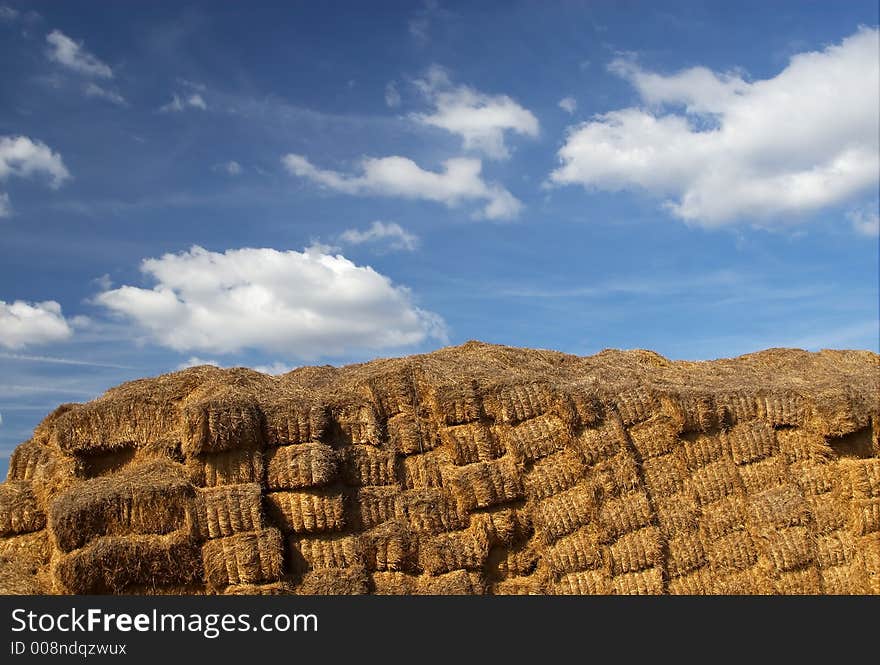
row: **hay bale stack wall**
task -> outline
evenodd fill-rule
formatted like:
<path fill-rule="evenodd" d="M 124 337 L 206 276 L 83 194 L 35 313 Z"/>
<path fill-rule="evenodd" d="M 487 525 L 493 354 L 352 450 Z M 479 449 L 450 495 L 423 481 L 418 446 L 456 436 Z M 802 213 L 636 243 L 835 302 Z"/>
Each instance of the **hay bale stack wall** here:
<path fill-rule="evenodd" d="M 91 403 L 61 405 L 13 454 L 7 481 L 0 486 L 0 593 L 451 594 L 880 594 L 880 357 L 870 352 L 773 350 L 716 362 L 672 362 L 648 351 L 608 351 L 589 357 L 470 343 L 434 353 L 340 368 L 312 366 L 275 378 L 244 369 L 196 368 L 118 386 Z"/>

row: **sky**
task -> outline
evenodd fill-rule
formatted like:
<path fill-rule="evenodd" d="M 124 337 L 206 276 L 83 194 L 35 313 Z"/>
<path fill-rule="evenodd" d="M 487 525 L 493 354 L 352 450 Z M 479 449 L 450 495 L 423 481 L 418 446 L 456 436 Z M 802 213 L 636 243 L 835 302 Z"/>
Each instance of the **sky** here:
<path fill-rule="evenodd" d="M 880 78 L 877 2 L 583 2 L 69 3 L 0 0 L 0 474 L 12 450 L 59 403 L 86 401 L 124 381 L 198 364 L 253 367 L 276 374 L 304 364 L 338 364 L 423 352 L 472 339 L 588 355 L 606 348 L 649 348 L 675 360 L 730 357 L 770 347 L 878 349 L 878 217 Z"/>

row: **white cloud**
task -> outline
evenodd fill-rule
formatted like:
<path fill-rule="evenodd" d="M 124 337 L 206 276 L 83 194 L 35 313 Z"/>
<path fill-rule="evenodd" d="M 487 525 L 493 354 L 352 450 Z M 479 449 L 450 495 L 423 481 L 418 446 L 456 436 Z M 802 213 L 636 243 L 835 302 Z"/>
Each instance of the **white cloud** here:
<path fill-rule="evenodd" d="M 71 177 L 59 153 L 54 152 L 45 144 L 39 141 L 35 141 L 23 136 L 0 136 L 0 183 L 12 176 L 21 177 L 29 177 L 39 173 L 47 174 L 50 178 L 50 186 L 55 189 Z M 0 217 L 9 217 L 12 213 L 12 208 L 8 194 L 0 191 Z"/>
<path fill-rule="evenodd" d="M 435 201 L 453 207 L 467 201 L 486 201 L 485 208 L 474 217 L 492 219 L 504 219 L 516 217 L 523 206 L 511 193 L 497 184 L 485 182 L 481 177 L 482 162 L 478 159 L 466 158 L 455 158 L 444 161 L 442 172 L 425 171 L 410 159 L 398 156 L 363 159 L 360 164 L 362 175 L 349 175 L 334 171 L 318 169 L 303 156 L 289 153 L 282 158 L 283 164 L 291 174 L 308 179 L 322 186 L 351 195 L 376 195 Z"/>
<path fill-rule="evenodd" d="M 558 106 L 569 114 L 573 114 L 577 107 L 577 102 L 574 98 L 569 96 L 570 97 L 565 97 L 558 102 Z"/>
<path fill-rule="evenodd" d="M 383 241 L 388 242 L 388 247 L 393 250 L 414 251 L 419 246 L 419 240 L 417 236 L 407 231 L 397 223 L 386 223 L 379 221 L 374 221 L 366 230 L 349 229 L 340 234 L 340 240 L 349 244 L 358 244 L 378 242 Z"/>
<path fill-rule="evenodd" d="M 187 360 L 177 365 L 176 369 L 180 370 L 192 367 L 207 365 L 218 367 L 221 365 L 215 360 L 201 358 L 197 356 L 190 356 Z"/>
<path fill-rule="evenodd" d="M 391 108 L 395 108 L 399 106 L 401 102 L 401 97 L 396 85 L 395 81 L 390 81 L 385 88 L 385 101 L 387 106 Z"/>
<path fill-rule="evenodd" d="M 857 233 L 871 237 L 875 237 L 880 235 L 880 214 L 876 208 L 866 208 L 857 209 L 850 211 L 847 215 Z"/>
<path fill-rule="evenodd" d="M 45 37 L 48 44 L 47 57 L 51 60 L 83 75 L 109 79 L 113 77 L 112 69 L 94 55 L 85 50 L 82 44 L 74 41 L 58 30 L 54 30 Z"/>
<path fill-rule="evenodd" d="M 415 121 L 442 129 L 461 136 L 465 149 L 481 152 L 492 159 L 507 159 L 510 154 L 504 140 L 506 130 L 533 138 L 539 134 L 539 122 L 533 114 L 506 95 L 487 95 L 466 86 L 453 87 L 446 72 L 442 67 L 433 66 L 429 70 L 426 78 L 415 83 L 435 109 L 429 114 L 410 114 Z"/>
<path fill-rule="evenodd" d="M 213 169 L 222 171 L 231 176 L 236 176 L 241 174 L 243 170 L 242 166 L 235 160 L 231 160 L 217 165 Z"/>
<path fill-rule="evenodd" d="M 207 110 L 207 105 L 202 95 L 198 93 L 194 93 L 182 96 L 174 93 L 170 102 L 159 108 L 160 112 L 181 112 L 188 108 L 196 108 L 202 110 Z"/>
<path fill-rule="evenodd" d="M 712 227 L 745 219 L 766 224 L 792 223 L 797 215 L 838 204 L 869 188 L 876 188 L 880 166 L 880 106 L 880 72 L 878 30 L 862 28 L 847 39 L 820 52 L 801 53 L 792 57 L 787 67 L 774 78 L 749 82 L 736 73 L 718 74 L 701 67 L 666 76 L 645 71 L 631 61 L 617 59 L 609 68 L 631 82 L 649 108 L 627 108 L 609 112 L 571 128 L 559 155 L 561 166 L 550 175 L 550 182 L 606 190 L 641 189 L 664 199 L 664 207 L 686 222 Z"/>
<path fill-rule="evenodd" d="M 262 373 L 276 376 L 279 375 L 286 374 L 299 366 L 281 362 L 274 362 L 267 365 L 258 365 L 253 367 L 254 370 Z"/>
<path fill-rule="evenodd" d="M 0 346 L 10 349 L 21 349 L 27 346 L 63 341 L 71 336 L 72 330 L 70 323 L 63 316 L 60 304 L 54 301 L 47 301 L 30 304 L 24 301 L 17 301 L 10 303 L 0 300 Z"/>
<path fill-rule="evenodd" d="M 445 341 L 445 327 L 441 317 L 414 306 L 410 292 L 369 267 L 358 266 L 342 256 L 310 251 L 299 252 L 252 248 L 231 249 L 219 254 L 195 246 L 190 251 L 144 260 L 140 269 L 157 283 L 152 289 L 125 286 L 100 293 L 94 300 L 117 314 L 134 322 L 159 344 L 178 350 L 230 353 L 246 348 L 265 350 L 299 358 L 338 355 L 356 349 L 374 349 L 409 346 L 433 338 Z"/>
<path fill-rule="evenodd" d="M 0 21 L 6 21 L 10 22 L 15 20 L 19 17 L 19 12 L 13 8 L 5 5 L 0 5 Z"/>
<path fill-rule="evenodd" d="M 93 82 L 89 82 L 84 89 L 85 96 L 103 99 L 119 106 L 125 106 L 127 103 L 123 96 L 114 91 L 106 89 L 98 85 Z"/>

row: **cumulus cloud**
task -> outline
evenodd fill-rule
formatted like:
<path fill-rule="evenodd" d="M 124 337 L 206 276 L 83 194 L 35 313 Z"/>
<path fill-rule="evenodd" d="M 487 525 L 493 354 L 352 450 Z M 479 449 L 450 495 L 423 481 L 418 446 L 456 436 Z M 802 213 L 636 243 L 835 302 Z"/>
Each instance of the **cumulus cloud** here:
<path fill-rule="evenodd" d="M 182 95 L 174 94 L 170 102 L 160 107 L 160 112 L 181 112 L 189 108 L 194 108 L 202 110 L 207 110 L 207 105 L 201 94 L 196 93 Z"/>
<path fill-rule="evenodd" d="M 415 82 L 433 107 L 433 111 L 427 114 L 417 113 L 411 114 L 411 118 L 418 122 L 443 129 L 460 136 L 466 149 L 480 152 L 493 159 L 505 159 L 511 156 L 505 142 L 505 132 L 509 131 L 521 135 L 536 137 L 539 132 L 539 122 L 533 114 L 506 95 L 488 95 L 467 86 L 453 86 L 446 71 L 442 67 L 432 66 L 425 79 Z"/>
<path fill-rule="evenodd" d="M 363 159 L 360 164 L 361 175 L 350 175 L 330 170 L 319 169 L 313 165 L 303 155 L 289 154 L 281 158 L 285 168 L 292 174 L 312 181 L 322 186 L 351 195 L 375 195 L 427 200 L 442 203 L 450 207 L 457 206 L 466 201 L 485 201 L 484 208 L 473 216 L 478 218 L 497 219 L 509 219 L 518 215 L 523 205 L 511 193 L 497 184 L 485 182 L 481 177 L 482 163 L 479 159 L 465 158 L 455 158 L 444 161 L 442 172 L 425 171 L 410 159 L 398 156 Z"/>
<path fill-rule="evenodd" d="M 876 208 L 871 209 L 866 207 L 850 211 L 847 215 L 857 233 L 871 237 L 875 237 L 880 235 L 880 214 Z"/>
<path fill-rule="evenodd" d="M 97 57 L 85 50 L 83 44 L 76 42 L 58 30 L 54 30 L 45 37 L 48 44 L 47 57 L 51 60 L 82 75 L 108 79 L 113 77 L 112 69 Z"/>
<path fill-rule="evenodd" d="M 89 97 L 99 98 L 120 106 L 125 106 L 127 103 L 123 96 L 116 92 L 105 88 L 93 82 L 89 82 L 84 89 L 84 94 Z"/>
<path fill-rule="evenodd" d="M 340 234 L 340 241 L 353 245 L 368 243 L 385 242 L 391 250 L 414 251 L 419 246 L 419 240 L 417 236 L 407 231 L 397 223 L 387 223 L 379 221 L 375 221 L 365 230 L 349 229 Z"/>
<path fill-rule="evenodd" d="M 390 108 L 395 108 L 399 106 L 401 102 L 401 96 L 394 81 L 390 81 L 385 88 L 385 99 L 386 105 Z"/>
<path fill-rule="evenodd" d="M 94 301 L 142 328 L 155 342 L 179 351 L 230 353 L 246 348 L 282 353 L 287 357 L 310 358 L 342 354 L 357 349 L 397 348 L 420 343 L 429 338 L 445 340 L 445 327 L 441 317 L 415 306 L 410 292 L 369 267 L 356 265 L 345 257 L 312 250 L 301 252 L 253 248 L 231 249 L 219 254 L 196 246 L 185 252 L 144 260 L 140 270 L 157 284 L 151 289 L 127 285 L 99 293 Z"/>
<path fill-rule="evenodd" d="M 611 111 L 571 128 L 559 155 L 561 165 L 550 175 L 551 184 L 575 184 L 603 190 L 641 189 L 664 199 L 664 206 L 675 216 L 690 223 L 713 227 L 745 220 L 767 224 L 793 222 L 797 215 L 841 203 L 870 188 L 876 188 L 880 166 L 880 110 L 876 101 L 880 93 L 879 30 L 863 28 L 837 45 L 793 56 L 787 67 L 773 78 L 749 82 L 736 72 L 718 74 L 700 66 L 668 76 L 646 71 L 630 60 L 614 60 L 609 69 L 631 82 L 647 106 Z"/>
<path fill-rule="evenodd" d="M 221 365 L 216 360 L 203 358 L 196 356 L 190 356 L 187 360 L 177 365 L 176 369 L 180 370 L 192 367 L 207 365 L 218 367 Z"/>
<path fill-rule="evenodd" d="M 569 114 L 573 114 L 577 107 L 577 101 L 572 97 L 565 97 L 558 102 L 558 106 Z"/>
<path fill-rule="evenodd" d="M 21 300 L 10 303 L 0 300 L 0 347 L 11 349 L 20 349 L 30 346 L 62 341 L 73 335 L 70 323 L 64 318 L 60 304 L 54 301 L 30 303 Z"/>
<path fill-rule="evenodd" d="M 285 374 L 297 368 L 297 366 L 282 362 L 275 362 L 265 365 L 258 365 L 253 367 L 254 370 L 265 374 L 278 376 L 279 375 Z"/>
<path fill-rule="evenodd" d="M 55 189 L 71 177 L 61 157 L 57 152 L 53 152 L 46 144 L 23 136 L 0 136 L 0 183 L 11 177 L 29 177 L 41 173 L 48 175 L 50 179 L 50 186 Z M 8 194 L 0 191 L 0 217 L 5 217 L 11 215 L 12 208 Z"/>

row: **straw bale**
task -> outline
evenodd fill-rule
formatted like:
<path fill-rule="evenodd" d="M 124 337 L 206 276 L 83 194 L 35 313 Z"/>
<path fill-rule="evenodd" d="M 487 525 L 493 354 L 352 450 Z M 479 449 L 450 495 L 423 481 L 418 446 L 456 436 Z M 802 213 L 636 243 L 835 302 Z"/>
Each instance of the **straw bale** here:
<path fill-rule="evenodd" d="M 387 429 L 389 444 L 392 449 L 404 454 L 422 453 L 439 445 L 439 438 L 431 433 L 430 428 L 417 417 L 409 412 L 404 412 L 391 417 L 387 422 Z"/>
<path fill-rule="evenodd" d="M 657 497 L 653 500 L 657 518 L 657 522 L 663 533 L 668 537 L 678 534 L 687 534 L 697 530 L 699 525 L 700 510 L 689 496 L 685 494 L 679 493 L 674 495 Z"/>
<path fill-rule="evenodd" d="M 483 406 L 479 388 L 475 381 L 468 381 L 458 384 L 441 385 L 431 392 L 431 402 L 436 420 L 448 426 L 464 424 L 480 420 L 483 413 Z"/>
<path fill-rule="evenodd" d="M 868 592 L 865 581 L 865 576 L 855 569 L 850 565 L 837 565 L 839 566 L 824 567 L 819 571 L 822 593 L 829 595 L 846 595 L 863 594 Z"/>
<path fill-rule="evenodd" d="M 194 583 L 201 578 L 203 569 L 197 542 L 184 532 L 176 532 L 162 536 L 150 535 L 109 536 L 96 539 L 85 547 L 60 557 L 53 567 L 53 578 L 59 590 L 65 593 L 87 594 L 119 593 L 135 586 L 157 589 L 161 587 Z"/>
<path fill-rule="evenodd" d="M 621 535 L 609 548 L 613 575 L 635 572 L 659 565 L 662 560 L 662 552 L 663 540 L 659 530 L 652 526 Z"/>
<path fill-rule="evenodd" d="M 555 410 L 572 432 L 583 428 L 596 426 L 602 419 L 604 412 L 603 406 L 597 395 L 587 386 L 572 386 L 563 394 L 558 397 Z"/>
<path fill-rule="evenodd" d="M 270 518 L 284 533 L 311 533 L 339 531 L 345 527 L 345 498 L 341 493 L 334 491 L 318 491 L 284 491 L 265 494 L 266 508 Z"/>
<path fill-rule="evenodd" d="M 754 565 L 757 561 L 757 551 L 751 535 L 743 530 L 731 532 L 714 540 L 703 539 L 705 552 L 714 570 L 744 570 Z"/>
<path fill-rule="evenodd" d="M 394 450 L 365 445 L 352 445 L 343 447 L 338 451 L 340 460 L 340 471 L 343 482 L 348 485 L 353 487 L 372 485 L 394 485 L 397 481 L 397 475 L 396 471 L 397 457 Z"/>
<path fill-rule="evenodd" d="M 699 523 L 701 533 L 705 540 L 714 541 L 730 533 L 744 528 L 746 518 L 745 507 L 739 496 L 731 495 L 711 504 L 702 507 Z"/>
<path fill-rule="evenodd" d="M 630 439 L 640 459 L 645 460 L 672 452 L 678 443 L 679 428 L 670 418 L 660 415 L 656 415 L 631 427 L 628 431 Z"/>
<path fill-rule="evenodd" d="M 411 409 L 419 402 L 419 398 L 414 363 L 409 359 L 401 366 L 388 369 L 380 375 L 367 380 L 362 388 L 362 392 L 370 398 L 377 406 L 380 413 L 387 418 Z"/>
<path fill-rule="evenodd" d="M 675 577 L 682 576 L 706 565 L 707 559 L 703 545 L 697 533 L 686 533 L 668 539 L 666 546 L 667 550 L 667 569 L 670 576 Z"/>
<path fill-rule="evenodd" d="M 757 405 L 758 418 L 765 421 L 774 426 L 802 426 L 807 419 L 807 403 L 801 395 L 790 391 L 780 393 L 758 396 Z"/>
<path fill-rule="evenodd" d="M 439 487 L 444 484 L 443 473 L 446 466 L 451 464 L 444 451 L 435 450 L 422 454 L 404 457 L 400 460 L 401 478 L 402 489 L 417 489 Z M 473 465 L 469 465 L 461 468 L 469 468 Z"/>
<path fill-rule="evenodd" d="M 502 456 L 505 452 L 505 448 L 489 427 L 482 423 L 470 423 L 462 425 L 441 428 L 439 435 L 443 446 L 449 451 L 452 462 L 457 465 L 465 465 L 482 461 L 490 461 Z"/>
<path fill-rule="evenodd" d="M 260 530 L 266 526 L 261 500 L 261 485 L 254 483 L 234 485 L 221 486 L 198 490 L 195 515 L 196 519 L 196 531 L 202 539 L 213 539 L 250 531 Z"/>
<path fill-rule="evenodd" d="M 0 537 L 0 556 L 5 556 L 14 559 L 25 561 L 34 566 L 40 566 L 48 563 L 52 552 L 52 547 L 47 530 Z"/>
<path fill-rule="evenodd" d="M 848 501 L 833 492 L 820 495 L 806 497 L 812 518 L 816 534 L 827 534 L 837 531 L 847 525 L 850 515 L 850 507 Z"/>
<path fill-rule="evenodd" d="M 594 486 L 585 483 L 537 502 L 534 509 L 535 528 L 545 542 L 550 543 L 567 534 L 574 532 L 579 528 L 590 523 L 594 520 L 598 506 L 597 494 Z"/>
<path fill-rule="evenodd" d="M 820 433 L 801 428 L 777 429 L 776 436 L 780 451 L 789 464 L 801 461 L 807 461 L 811 460 L 820 461 L 833 455 L 833 451 L 827 444 L 824 437 Z"/>
<path fill-rule="evenodd" d="M 554 409 L 557 399 L 548 384 L 541 382 L 533 382 L 503 388 L 497 396 L 499 412 L 495 417 L 508 424 L 514 424 L 535 418 Z"/>
<path fill-rule="evenodd" d="M 733 461 L 738 464 L 742 464 L 756 461 L 774 454 L 778 449 L 774 429 L 764 422 L 758 421 L 752 421 L 736 425 L 729 431 L 728 438 Z"/>
<path fill-rule="evenodd" d="M 809 528 L 797 526 L 764 531 L 757 540 L 758 546 L 767 557 L 777 571 L 788 571 L 803 567 L 815 561 L 815 550 L 813 545 Z"/>
<path fill-rule="evenodd" d="M 656 595 L 664 593 L 663 576 L 661 569 L 656 567 L 646 570 L 618 575 L 612 578 L 611 585 L 611 593 L 614 595 Z"/>
<path fill-rule="evenodd" d="M 481 570 L 484 566 L 489 553 L 490 543 L 482 529 L 469 528 L 464 530 L 439 534 L 419 541 L 418 552 L 418 566 L 431 576 L 449 572 L 458 569 Z"/>
<path fill-rule="evenodd" d="M 705 595 L 713 593 L 713 586 L 715 578 L 710 569 L 704 566 L 696 569 L 686 574 L 676 577 L 671 578 L 668 583 L 668 592 L 672 595 Z"/>
<path fill-rule="evenodd" d="M 504 544 L 509 546 L 530 538 L 534 535 L 534 531 L 532 511 L 523 504 L 518 503 L 494 508 L 473 513 L 470 518 L 471 525 L 483 530 L 492 545 Z"/>
<path fill-rule="evenodd" d="M 773 583 L 775 593 L 786 595 L 813 595 L 822 593 L 822 584 L 819 572 L 814 566 L 796 570 L 789 570 L 780 573 L 774 578 Z"/>
<path fill-rule="evenodd" d="M 838 530 L 826 535 L 820 535 L 816 542 L 816 560 L 821 569 L 840 567 L 849 565 L 854 561 L 857 555 L 856 542 L 854 537 L 844 530 Z"/>
<path fill-rule="evenodd" d="M 302 538 L 295 536 L 289 537 L 287 541 L 291 569 L 295 572 L 305 572 L 309 570 L 328 568 L 346 568 L 364 565 L 364 559 L 361 540 L 358 536 L 350 535 L 339 536 Z"/>
<path fill-rule="evenodd" d="M 380 445 L 384 439 L 384 429 L 372 404 L 366 403 L 346 403 L 335 407 L 332 411 L 334 436 L 339 444 L 344 445 L 357 444 Z"/>
<path fill-rule="evenodd" d="M 267 485 L 270 490 L 299 489 L 324 486 L 332 482 L 337 475 L 337 457 L 335 451 L 327 445 L 319 443 L 306 443 L 270 448 L 266 454 L 266 473 Z"/>
<path fill-rule="evenodd" d="M 417 579 L 415 593 L 419 595 L 472 595 L 485 593 L 485 584 L 479 573 L 463 570 L 457 570 L 434 577 L 421 576 Z"/>
<path fill-rule="evenodd" d="M 794 463 L 788 468 L 792 477 L 806 496 L 818 496 L 835 490 L 839 484 L 838 465 L 832 462 L 803 461 Z"/>
<path fill-rule="evenodd" d="M 807 525 L 811 518 L 809 506 L 798 488 L 792 484 L 786 484 L 764 490 L 747 498 L 747 515 L 752 524 L 763 530 L 770 530 L 782 527 Z"/>
<path fill-rule="evenodd" d="M 329 425 L 329 414 L 326 405 L 315 403 L 310 400 L 287 398 L 281 398 L 261 405 L 265 415 L 266 431 L 266 440 L 269 445 L 291 445 L 308 443 L 322 440 L 328 431 Z"/>
<path fill-rule="evenodd" d="M 263 440 L 263 416 L 258 405 L 250 398 L 230 390 L 204 400 L 187 404 L 183 410 L 181 426 L 182 446 L 184 453 L 190 456 L 208 452 L 217 452 L 239 448 L 259 448 Z"/>
<path fill-rule="evenodd" d="M 713 570 L 712 579 L 712 587 L 710 593 L 717 595 L 748 595 L 765 594 L 770 591 L 761 579 L 759 571 L 752 567 L 752 569 L 730 572 Z"/>
<path fill-rule="evenodd" d="M 38 595 L 47 593 L 46 583 L 40 574 L 40 570 L 27 559 L 17 559 L 0 553 L 0 595 Z"/>
<path fill-rule="evenodd" d="M 348 568 L 322 569 L 315 570 L 305 573 L 300 584 L 296 589 L 296 595 L 329 595 L 333 596 L 346 595 L 361 595 L 369 593 L 369 576 L 362 567 L 350 567 Z"/>
<path fill-rule="evenodd" d="M 586 464 L 591 465 L 615 455 L 625 443 L 625 439 L 621 435 L 621 430 L 609 423 L 600 427 L 587 428 L 580 432 L 573 440 L 573 446 L 583 457 Z"/>
<path fill-rule="evenodd" d="M 660 400 L 652 391 L 646 388 L 641 387 L 620 392 L 610 398 L 624 425 L 628 427 L 648 419 L 661 408 Z"/>
<path fill-rule="evenodd" d="M 564 450 L 552 454 L 537 462 L 524 476 L 524 487 L 526 495 L 535 500 L 540 500 L 564 491 L 574 486 L 584 478 L 587 472 L 581 457 L 574 450 Z"/>
<path fill-rule="evenodd" d="M 264 479 L 264 458 L 261 450 L 252 448 L 241 448 L 228 451 L 213 453 L 204 453 L 187 459 L 186 466 L 189 477 L 193 484 L 204 487 L 250 483 L 262 483 Z"/>
<path fill-rule="evenodd" d="M 681 455 L 688 469 L 694 471 L 720 460 L 724 455 L 727 444 L 727 435 L 713 435 L 701 433 L 693 435 L 688 435 L 683 438 L 682 443 L 677 450 Z"/>
<path fill-rule="evenodd" d="M 622 450 L 616 454 L 594 465 L 589 472 L 595 480 L 594 481 L 601 489 L 604 495 L 611 497 L 632 491 L 641 485 L 638 467 L 634 458 L 628 451 Z"/>
<path fill-rule="evenodd" d="M 880 594 L 880 539 L 874 533 L 866 536 L 861 537 L 856 540 L 864 565 L 866 576 L 866 588 L 865 593 Z"/>
<path fill-rule="evenodd" d="M 420 576 L 401 572 L 378 571 L 369 574 L 371 588 L 373 593 L 377 595 L 412 595 L 416 593 L 417 583 Z"/>
<path fill-rule="evenodd" d="M 54 541 L 62 551 L 68 552 L 81 547 L 93 539 L 102 536 L 122 536 L 130 534 L 163 534 L 188 527 L 195 504 L 195 490 L 185 477 L 180 466 L 172 462 L 159 460 L 109 476 L 86 480 L 72 486 L 56 498 L 51 505 L 48 525 Z"/>
<path fill-rule="evenodd" d="M 354 529 L 361 530 L 370 529 L 390 519 L 394 518 L 397 513 L 396 508 L 399 491 L 396 487 L 388 486 L 378 486 L 374 487 L 363 487 L 356 490 L 353 500 L 347 503 L 346 524 Z"/>
<path fill-rule="evenodd" d="M 44 483 L 56 476 L 73 476 L 74 459 L 64 456 L 58 449 L 31 440 L 20 445 L 14 450 L 9 460 L 9 466 L 7 476 L 7 481 L 22 481 L 27 480 Z"/>
<path fill-rule="evenodd" d="M 857 499 L 880 499 L 880 458 L 873 459 L 843 460 L 838 463 L 849 472 L 849 479 L 853 497 Z"/>
<path fill-rule="evenodd" d="M 741 391 L 729 392 L 721 391 L 715 397 L 716 404 L 723 405 L 731 425 L 758 419 L 757 401 L 753 395 Z"/>
<path fill-rule="evenodd" d="M 0 536 L 6 536 L 37 531 L 45 527 L 46 521 L 46 516 L 34 493 L 31 481 L 9 481 L 0 485 Z"/>
<path fill-rule="evenodd" d="M 597 524 L 601 531 L 604 540 L 609 541 L 616 539 L 628 532 L 634 531 L 650 524 L 655 517 L 646 493 L 634 491 L 603 503 L 599 508 L 597 520 Z"/>
<path fill-rule="evenodd" d="M 730 460 L 723 459 L 707 465 L 693 473 L 688 480 L 687 484 L 690 491 L 694 493 L 695 497 L 702 506 L 716 501 L 737 491 L 740 486 L 740 481 L 736 468 Z"/>
<path fill-rule="evenodd" d="M 569 441 L 568 431 L 563 421 L 557 415 L 543 415 L 525 421 L 512 427 L 507 433 L 506 440 L 508 450 L 516 459 L 527 463 L 536 461 L 566 447 Z"/>
<path fill-rule="evenodd" d="M 468 516 L 460 512 L 455 498 L 447 490 L 439 488 L 428 488 L 407 491 L 397 494 L 393 498 L 394 512 L 398 518 L 406 523 L 412 531 L 422 534 L 436 534 L 443 531 L 451 531 L 465 528 L 468 524 Z"/>
<path fill-rule="evenodd" d="M 554 595 L 608 595 L 612 593 L 612 579 L 606 570 L 586 570 L 563 575 L 551 586 L 550 593 Z"/>
<path fill-rule="evenodd" d="M 858 535 L 865 536 L 880 531 L 880 499 L 856 499 L 852 501 L 852 516 L 853 532 Z M 880 534 L 876 537 L 880 538 Z"/>
<path fill-rule="evenodd" d="M 562 537 L 545 550 L 544 557 L 551 571 L 556 574 L 564 574 L 603 567 L 609 560 L 609 554 L 594 533 L 589 528 L 582 528 L 574 533 Z"/>
<path fill-rule="evenodd" d="M 535 571 L 541 557 L 532 541 L 526 541 L 512 547 L 506 546 L 495 546 L 491 548 L 487 560 L 487 569 L 492 572 L 493 577 L 500 578 L 506 578 L 530 575 Z"/>
<path fill-rule="evenodd" d="M 396 571 L 409 570 L 413 568 L 417 556 L 416 545 L 411 536 L 402 524 L 392 520 L 370 530 L 360 537 L 360 544 L 366 569 L 371 572 L 378 571 Z"/>
<path fill-rule="evenodd" d="M 682 432 L 710 432 L 726 426 L 732 418 L 724 405 L 718 405 L 712 395 L 687 393 L 676 396 L 674 403 L 678 406 L 676 418 L 680 423 Z"/>
<path fill-rule="evenodd" d="M 284 554 L 281 533 L 276 528 L 269 528 L 235 535 L 208 541 L 202 546 L 202 557 L 206 582 L 215 589 L 222 589 L 228 585 L 251 584 L 276 581 L 281 578 L 283 571 Z"/>
<path fill-rule="evenodd" d="M 294 587 L 288 582 L 282 581 L 263 584 L 248 584 L 230 585 L 223 590 L 223 595 L 248 596 L 271 596 L 292 595 L 294 592 Z"/>
<path fill-rule="evenodd" d="M 46 566 L 49 562 L 52 550 L 47 531 L 43 530 L 19 535 L 0 537 L 0 595 L 15 594 L 45 594 L 51 591 L 51 582 L 47 576 Z"/>
<path fill-rule="evenodd" d="M 452 489 L 462 509 L 470 511 L 475 508 L 484 508 L 522 499 L 524 494 L 520 473 L 514 461 L 507 456 L 491 462 L 481 462 L 455 468 L 451 477 Z"/>
<path fill-rule="evenodd" d="M 669 496 L 683 491 L 688 477 L 687 469 L 679 456 L 673 453 L 644 460 L 641 465 L 645 486 L 655 500 L 662 496 Z"/>
<path fill-rule="evenodd" d="M 500 580 L 492 584 L 490 592 L 494 595 L 544 595 L 546 586 L 544 581 L 540 576 L 534 575 L 516 576 Z"/>

